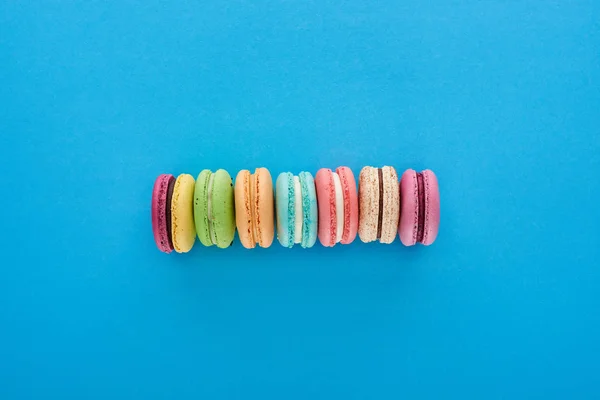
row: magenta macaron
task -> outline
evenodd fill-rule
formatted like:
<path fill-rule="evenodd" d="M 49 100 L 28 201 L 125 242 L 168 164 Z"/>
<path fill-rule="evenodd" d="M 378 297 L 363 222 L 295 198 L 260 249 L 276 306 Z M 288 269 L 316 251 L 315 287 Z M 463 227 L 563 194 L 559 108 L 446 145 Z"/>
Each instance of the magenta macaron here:
<path fill-rule="evenodd" d="M 440 219 L 440 197 L 437 176 L 430 170 L 425 170 L 419 173 L 414 170 L 410 169 L 404 172 L 401 178 L 400 183 L 401 213 L 398 231 L 401 242 L 406 246 L 411 246 L 417 243 L 421 243 L 425 245 L 431 245 L 435 240 L 438 234 Z"/>
<path fill-rule="evenodd" d="M 171 253 L 174 249 L 172 238 L 171 215 L 171 203 L 173 195 L 173 191 L 176 181 L 173 175 L 166 174 L 162 174 L 155 181 L 152 197 L 151 211 L 152 225 L 154 239 L 159 250 L 166 253 Z"/>
<path fill-rule="evenodd" d="M 335 172 L 329 169 L 323 168 L 318 171 L 315 178 L 318 208 L 318 237 L 323 246 L 330 247 L 339 242 L 346 244 L 353 242 L 357 234 L 359 218 L 359 211 L 356 181 L 350 167 L 338 167 Z"/>

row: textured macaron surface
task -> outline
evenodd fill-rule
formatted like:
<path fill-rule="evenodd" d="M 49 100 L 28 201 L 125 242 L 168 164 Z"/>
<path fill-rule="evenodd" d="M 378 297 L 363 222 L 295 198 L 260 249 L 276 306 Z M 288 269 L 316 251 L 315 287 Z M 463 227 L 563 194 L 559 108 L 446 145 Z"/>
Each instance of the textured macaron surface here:
<path fill-rule="evenodd" d="M 400 206 L 398 184 L 398 176 L 396 171 L 393 167 L 387 166 L 381 167 L 381 174 L 383 178 L 383 207 L 381 219 L 381 233 L 379 238 L 381 243 L 390 244 L 395 240 L 397 232 L 398 226 Z"/>
<path fill-rule="evenodd" d="M 234 238 L 235 232 L 234 192 L 232 179 L 228 172 L 222 169 L 218 169 L 213 175 L 213 179 L 211 191 L 208 195 L 212 197 L 210 202 L 211 210 L 209 224 L 209 230 L 211 235 L 212 243 L 221 248 L 229 247 L 232 243 Z"/>
<path fill-rule="evenodd" d="M 249 170 L 240 170 L 235 180 L 234 191 L 236 214 L 236 224 L 241 244 L 246 248 L 252 249 L 256 246 L 257 239 L 255 236 L 255 209 L 254 204 L 253 185 L 251 181 L 252 176 Z"/>
<path fill-rule="evenodd" d="M 302 193 L 303 228 L 301 246 L 304 248 L 309 248 L 313 246 L 317 240 L 318 226 L 318 212 L 317 199 L 314 178 L 309 172 L 300 172 L 299 177 Z"/>
<path fill-rule="evenodd" d="M 439 231 L 440 217 L 440 198 L 438 181 L 436 175 L 430 170 L 426 170 L 422 172 L 424 184 L 425 194 L 424 198 L 425 204 L 424 229 L 422 244 L 427 246 L 432 244 L 436 239 Z"/>
<path fill-rule="evenodd" d="M 409 169 L 403 173 L 400 182 L 401 204 L 401 217 L 398 230 L 401 242 L 407 246 L 411 246 L 417 244 L 417 239 L 419 220 L 419 191 L 416 171 Z"/>
<path fill-rule="evenodd" d="M 273 182 L 270 172 L 265 168 L 257 168 L 253 176 L 254 197 L 253 198 L 255 213 L 254 223 L 255 225 L 256 239 L 260 247 L 266 248 L 272 244 L 274 236 L 274 203 Z"/>
<path fill-rule="evenodd" d="M 347 167 L 340 167 L 335 170 L 339 175 L 343 192 L 344 210 L 344 225 L 341 242 L 343 244 L 348 244 L 353 242 L 357 234 L 359 219 L 359 209 L 356 182 L 351 169 Z"/>
<path fill-rule="evenodd" d="M 169 174 L 162 174 L 156 179 L 153 190 L 151 208 L 152 224 L 154 239 L 159 250 L 166 253 L 170 253 L 174 249 L 171 236 L 171 201 L 175 178 Z"/>
<path fill-rule="evenodd" d="M 323 168 L 316 172 L 315 180 L 315 184 L 318 203 L 318 238 L 323 246 L 330 247 L 336 245 L 337 227 L 337 213 L 344 210 L 337 210 L 336 203 L 336 197 L 333 173 L 329 168 Z"/>
<path fill-rule="evenodd" d="M 212 246 L 212 240 L 209 227 L 208 195 L 210 178 L 213 173 L 209 170 L 204 169 L 199 175 L 197 179 L 194 194 L 194 217 L 197 234 L 200 241 L 204 246 Z"/>
<path fill-rule="evenodd" d="M 276 187 L 275 191 L 276 199 L 277 231 L 277 236 L 281 245 L 285 247 L 292 247 L 294 243 L 295 223 L 295 198 L 293 176 L 290 172 L 285 173 L 281 173 L 276 180 Z"/>
<path fill-rule="evenodd" d="M 196 235 L 194 220 L 193 204 L 194 200 L 194 190 L 195 182 L 193 176 L 186 174 L 181 174 L 177 179 L 174 186 L 171 206 L 172 222 L 171 220 L 172 230 L 172 237 L 174 249 L 179 253 L 184 253 L 190 251 L 194 244 Z"/>
<path fill-rule="evenodd" d="M 359 222 L 358 233 L 361 240 L 366 243 L 374 241 L 378 239 L 379 212 L 380 206 L 379 202 L 380 198 L 379 178 L 378 169 L 370 166 L 365 166 L 361 171 L 359 175 Z"/>

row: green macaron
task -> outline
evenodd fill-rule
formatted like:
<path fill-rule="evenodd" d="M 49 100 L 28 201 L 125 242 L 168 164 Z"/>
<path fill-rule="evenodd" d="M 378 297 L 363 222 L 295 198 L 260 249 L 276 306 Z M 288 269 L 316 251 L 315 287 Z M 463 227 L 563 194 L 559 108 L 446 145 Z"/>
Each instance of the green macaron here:
<path fill-rule="evenodd" d="M 215 245 L 220 248 L 225 248 L 231 245 L 233 241 L 235 233 L 235 216 L 234 191 L 232 179 L 228 172 L 222 169 L 220 169 L 213 173 L 209 170 L 203 170 L 199 175 L 196 181 L 194 195 L 194 218 L 198 237 L 201 243 L 205 246 L 210 246 Z"/>

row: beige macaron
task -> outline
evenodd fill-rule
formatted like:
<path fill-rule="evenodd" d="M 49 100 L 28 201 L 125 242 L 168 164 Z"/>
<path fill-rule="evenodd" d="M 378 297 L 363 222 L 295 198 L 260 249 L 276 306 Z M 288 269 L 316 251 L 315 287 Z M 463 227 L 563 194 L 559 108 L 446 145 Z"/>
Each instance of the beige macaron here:
<path fill-rule="evenodd" d="M 387 166 L 380 168 L 371 167 L 367 166 L 362 169 L 359 176 L 359 222 L 358 233 L 361 240 L 366 243 L 378 240 L 382 243 L 388 244 L 394 242 L 398 227 L 400 205 L 399 194 L 398 176 L 396 171 L 393 167 Z"/>

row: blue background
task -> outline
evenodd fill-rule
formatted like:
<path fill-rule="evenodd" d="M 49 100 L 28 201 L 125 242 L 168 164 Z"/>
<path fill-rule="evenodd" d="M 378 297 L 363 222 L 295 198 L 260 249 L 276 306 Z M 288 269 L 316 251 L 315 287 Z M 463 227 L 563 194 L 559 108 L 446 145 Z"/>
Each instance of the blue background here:
<path fill-rule="evenodd" d="M 600 398 L 599 184 L 600 172 L 600 16 L 598 2 L 427 2 L 315 1 L 303 2 L 47 2 L 43 5 L 9 1 L 0 4 L 0 160 L 2 164 L 0 304 L 0 399 L 299 398 Z M 442 217 L 439 239 L 431 248 L 356 242 L 347 246 L 284 249 L 276 242 L 270 249 L 244 250 L 238 241 L 227 251 L 198 245 L 187 255 L 164 255 L 156 249 L 150 228 L 150 197 L 154 179 L 160 172 L 197 174 L 203 168 L 226 168 L 234 177 L 239 169 L 266 166 L 274 174 L 348 165 L 357 174 L 363 165 L 387 165 L 398 168 L 432 168 L 441 183 Z"/>

